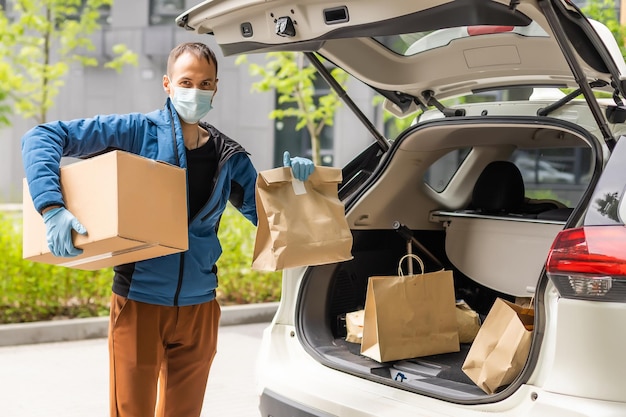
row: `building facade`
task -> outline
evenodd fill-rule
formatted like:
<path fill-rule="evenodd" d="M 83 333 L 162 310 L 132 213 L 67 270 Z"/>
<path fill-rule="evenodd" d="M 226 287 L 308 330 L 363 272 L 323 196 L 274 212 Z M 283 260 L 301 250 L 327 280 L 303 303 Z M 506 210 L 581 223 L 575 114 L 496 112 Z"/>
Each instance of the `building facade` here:
<path fill-rule="evenodd" d="M 116 43 L 123 43 L 139 56 L 138 66 L 126 66 L 121 73 L 101 67 L 89 67 L 73 66 L 64 80 L 65 84 L 48 114 L 48 120 L 65 120 L 90 117 L 97 114 L 148 112 L 164 106 L 166 96 L 161 85 L 169 52 L 177 43 L 188 41 L 203 41 L 215 50 L 219 62 L 218 89 L 214 102 L 214 108 L 204 120 L 239 142 L 246 148 L 258 170 L 269 169 L 281 165 L 279 157 L 286 145 L 293 153 L 305 156 L 309 151 L 305 131 L 294 132 L 289 121 L 273 121 L 267 116 L 275 106 L 276 96 L 271 93 L 252 93 L 251 88 L 255 79 L 250 77 L 247 65 L 235 65 L 235 57 L 224 57 L 211 35 L 196 35 L 174 25 L 175 16 L 200 2 L 196 0 L 117 0 L 110 10 L 103 11 L 103 28 L 92 36 L 97 49 L 92 53 L 103 64 L 107 59 L 107 53 Z M 20 149 L 21 136 L 36 123 L 14 115 L 11 119 L 12 126 L 0 129 L 0 203 L 20 203 L 22 199 L 23 170 Z M 335 124 L 325 133 L 323 153 L 325 165 L 341 167 L 374 139 L 345 105 L 336 114 Z M 368 117 L 377 113 L 372 104 L 373 94 L 368 88 L 356 82 L 349 82 L 348 89 L 351 98 Z M 249 62 L 265 63 L 265 54 L 253 54 L 248 57 Z M 6 10 L 11 11 L 11 0 L 0 1 L 0 5 L 6 5 Z"/>

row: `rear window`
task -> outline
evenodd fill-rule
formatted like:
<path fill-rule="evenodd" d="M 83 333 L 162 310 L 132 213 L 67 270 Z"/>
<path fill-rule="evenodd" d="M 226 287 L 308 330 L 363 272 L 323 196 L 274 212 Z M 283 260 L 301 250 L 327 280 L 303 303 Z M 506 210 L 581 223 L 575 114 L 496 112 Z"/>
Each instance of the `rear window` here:
<path fill-rule="evenodd" d="M 447 45 L 456 40 L 472 36 L 491 36 L 500 35 L 506 33 L 529 37 L 548 37 L 548 35 L 537 23 L 533 22 L 526 26 L 466 26 L 441 29 L 433 31 L 417 32 L 406 34 L 374 37 L 375 40 L 390 50 L 397 54 L 405 56 L 410 56 Z"/>
<path fill-rule="evenodd" d="M 590 148 L 552 148 L 550 149 L 528 149 L 518 150 L 513 153 L 510 159 L 520 170 L 525 186 L 527 197 L 535 199 L 554 199 L 569 207 L 575 207 L 579 201 L 588 185 L 592 174 L 593 166 L 593 161 Z"/>
<path fill-rule="evenodd" d="M 452 151 L 448 153 L 431 165 L 424 175 L 424 182 L 433 189 L 438 192 L 442 192 L 446 188 L 450 181 L 469 153 L 473 149 L 469 147 Z"/>
<path fill-rule="evenodd" d="M 589 183 L 593 169 L 593 161 L 591 149 L 586 148 L 552 148 L 548 149 L 521 149 L 516 151 L 511 155 L 510 159 L 519 169 L 523 179 L 527 198 L 542 200 L 556 200 L 568 207 L 575 207 L 581 198 Z M 449 152 L 434 163 L 427 171 L 424 177 L 424 182 L 436 192 L 443 192 L 469 153 L 472 148 L 468 147 Z"/>

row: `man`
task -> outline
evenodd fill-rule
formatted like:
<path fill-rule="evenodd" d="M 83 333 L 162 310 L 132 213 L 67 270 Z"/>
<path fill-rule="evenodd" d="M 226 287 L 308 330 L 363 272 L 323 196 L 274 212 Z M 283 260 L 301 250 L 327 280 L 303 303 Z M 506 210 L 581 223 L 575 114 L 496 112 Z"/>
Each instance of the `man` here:
<path fill-rule="evenodd" d="M 222 252 L 216 235 L 220 217 L 229 200 L 247 218 L 256 225 L 255 182 L 257 174 L 244 148 L 212 126 L 199 121 L 210 111 L 217 88 L 217 61 L 213 52 L 203 43 L 183 43 L 171 51 L 162 84 L 168 96 L 164 108 L 147 114 L 102 115 L 89 119 L 53 122 L 38 126 L 26 133 L 22 140 L 23 160 L 30 192 L 36 209 L 43 214 L 50 249 L 55 256 L 75 256 L 83 252 L 72 245 L 71 230 L 84 234 L 89 231 L 64 206 L 59 183 L 59 164 L 62 156 L 83 157 L 115 148 L 187 168 L 189 231 L 189 251 L 115 267 L 109 329 L 110 372 L 110 412 L 112 417 L 134 417 L 155 416 L 168 417 L 200 416 L 210 366 L 216 352 L 220 308 L 216 300 L 217 270 L 215 264 Z M 305 181 L 314 168 L 310 159 L 291 158 L 286 151 L 283 165 L 291 166 L 295 178 Z"/>

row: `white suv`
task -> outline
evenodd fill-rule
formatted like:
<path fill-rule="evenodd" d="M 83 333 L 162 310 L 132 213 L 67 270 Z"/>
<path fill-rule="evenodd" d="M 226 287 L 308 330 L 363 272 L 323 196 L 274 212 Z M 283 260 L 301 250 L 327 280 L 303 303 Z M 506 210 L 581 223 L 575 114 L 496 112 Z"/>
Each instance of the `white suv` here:
<path fill-rule="evenodd" d="M 343 182 L 339 189 L 353 237 L 353 261 L 284 271 L 281 306 L 265 334 L 259 364 L 260 413 L 265 417 L 308 416 L 589 416 L 626 416 L 626 359 L 622 359 L 626 338 L 626 205 L 622 204 L 626 181 L 626 142 L 619 140 L 626 118 L 624 99 L 626 66 L 615 41 L 605 26 L 588 19 L 568 0 L 345 0 L 209 0 L 176 18 L 185 29 L 214 35 L 225 55 L 283 50 L 302 51 L 328 81 L 329 73 L 320 56 L 367 84 L 386 98 L 385 108 L 398 117 L 415 116 L 415 123 L 391 142 L 375 131 L 373 143 L 343 169 Z M 400 257 L 407 252 L 407 241 L 426 263 L 426 271 L 452 270 L 456 294 L 484 319 L 497 297 L 510 301 L 534 299 L 535 319 L 531 349 L 523 369 L 511 383 L 488 395 L 461 370 L 472 343 L 461 343 L 460 351 L 380 363 L 360 354 L 360 344 L 346 341 L 345 315 L 363 308 L 369 276 L 395 274 Z M 399 369 L 413 377 L 403 380 L 394 378 Z"/>

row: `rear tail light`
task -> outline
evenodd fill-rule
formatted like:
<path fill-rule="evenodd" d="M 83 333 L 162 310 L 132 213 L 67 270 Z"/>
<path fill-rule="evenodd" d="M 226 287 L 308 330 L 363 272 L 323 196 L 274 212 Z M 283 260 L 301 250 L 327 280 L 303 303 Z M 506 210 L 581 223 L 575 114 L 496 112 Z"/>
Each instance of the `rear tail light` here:
<path fill-rule="evenodd" d="M 562 297 L 599 301 L 620 302 L 626 302 L 626 226 L 590 226 L 565 230 L 559 233 L 554 242 L 548 257 L 546 269 L 548 276 L 552 281 Z"/>

